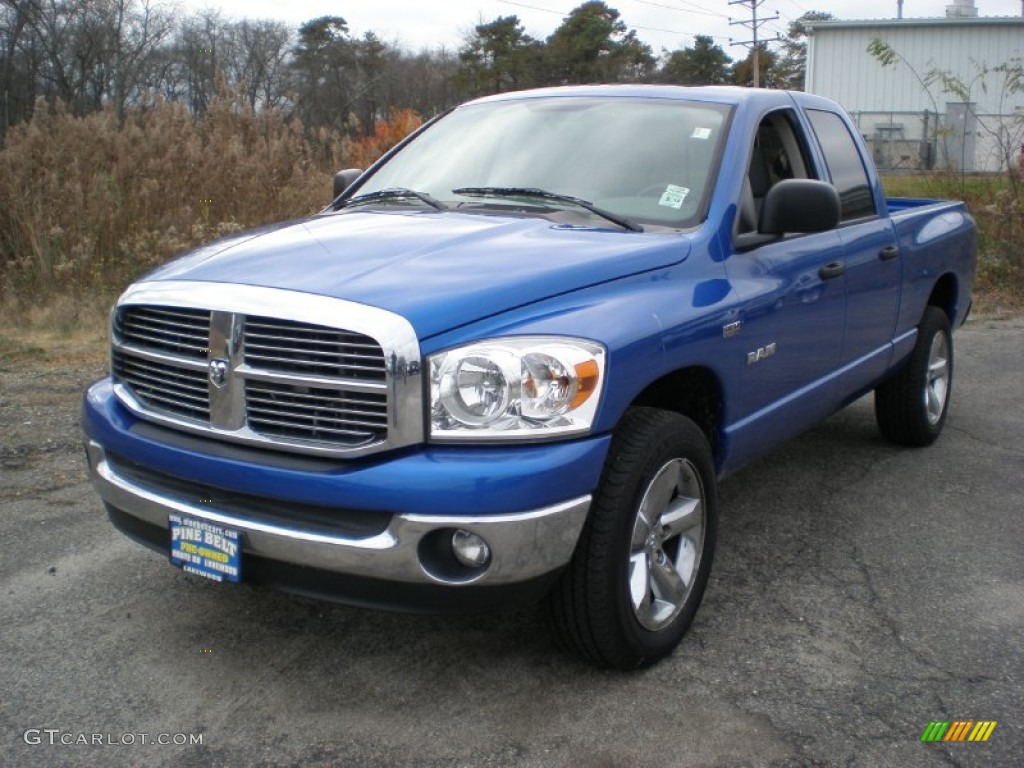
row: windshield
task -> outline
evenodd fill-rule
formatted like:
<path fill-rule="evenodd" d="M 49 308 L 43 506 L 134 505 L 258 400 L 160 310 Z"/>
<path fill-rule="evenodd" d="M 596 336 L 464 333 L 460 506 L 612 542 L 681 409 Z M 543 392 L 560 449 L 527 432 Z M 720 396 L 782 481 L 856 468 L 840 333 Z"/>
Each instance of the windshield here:
<path fill-rule="evenodd" d="M 729 109 L 720 105 L 665 99 L 562 97 L 520 99 L 467 105 L 442 118 L 398 153 L 355 192 L 355 200 L 367 194 L 395 188 L 418 191 L 463 210 L 506 206 L 561 207 L 557 201 L 516 196 L 511 190 L 530 189 L 581 199 L 626 220 L 675 228 L 694 226 L 703 212 Z M 480 189 L 510 190 L 507 195 L 456 194 L 453 190 Z"/>

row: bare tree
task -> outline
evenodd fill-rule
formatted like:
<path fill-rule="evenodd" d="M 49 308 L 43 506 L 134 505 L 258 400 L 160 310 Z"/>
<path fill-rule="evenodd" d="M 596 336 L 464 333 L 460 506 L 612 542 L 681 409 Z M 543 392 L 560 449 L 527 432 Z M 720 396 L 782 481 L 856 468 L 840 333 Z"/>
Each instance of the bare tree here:
<path fill-rule="evenodd" d="M 0 139 L 12 123 L 23 118 L 29 111 L 35 95 L 34 91 L 35 77 L 24 77 L 29 63 L 21 45 L 22 37 L 28 27 L 29 17 L 34 7 L 31 0 L 0 0 L 0 61 L 0 129 Z"/>
<path fill-rule="evenodd" d="M 245 93 L 251 107 L 279 107 L 286 101 L 287 76 L 286 68 L 292 36 L 286 25 L 280 22 L 269 20 L 241 21 L 232 28 L 231 35 L 234 43 L 235 71 L 234 81 Z"/>
<path fill-rule="evenodd" d="M 113 0 L 113 13 L 115 25 L 112 43 L 114 47 L 111 65 L 109 97 L 117 112 L 118 120 L 123 120 L 126 107 L 154 85 L 153 78 L 154 68 L 159 71 L 160 50 L 164 43 L 170 39 L 174 31 L 172 18 L 164 8 L 147 0 L 135 3 L 131 0 Z"/>

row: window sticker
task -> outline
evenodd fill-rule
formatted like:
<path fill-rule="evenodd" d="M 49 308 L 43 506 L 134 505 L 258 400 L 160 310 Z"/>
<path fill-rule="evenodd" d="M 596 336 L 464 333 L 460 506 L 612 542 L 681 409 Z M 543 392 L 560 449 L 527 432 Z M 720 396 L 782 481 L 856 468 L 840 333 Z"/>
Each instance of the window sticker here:
<path fill-rule="evenodd" d="M 712 129 L 704 127 L 695 127 L 692 136 L 695 139 L 706 140 L 710 138 L 712 133 Z"/>
<path fill-rule="evenodd" d="M 658 205 L 668 207 L 679 210 L 689 193 L 689 188 L 669 184 L 661 197 Z"/>

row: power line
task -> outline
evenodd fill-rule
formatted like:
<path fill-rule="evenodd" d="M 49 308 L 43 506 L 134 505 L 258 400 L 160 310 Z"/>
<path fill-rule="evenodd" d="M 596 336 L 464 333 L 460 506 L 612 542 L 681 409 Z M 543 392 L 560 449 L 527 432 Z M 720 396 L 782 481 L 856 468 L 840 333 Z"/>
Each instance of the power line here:
<path fill-rule="evenodd" d="M 776 20 L 771 20 L 765 25 L 768 29 L 776 32 L 777 37 L 781 37 L 783 38 L 788 37 L 788 28 L 785 26 L 779 26 L 776 22 Z"/>
<path fill-rule="evenodd" d="M 671 5 L 667 5 L 649 0 L 635 0 L 636 2 L 648 5 L 684 13 L 705 15 L 723 18 L 728 18 L 728 16 L 717 12 L 709 11 L 694 5 L 693 8 L 683 8 Z M 686 5 L 693 5 L 688 3 Z"/>
<path fill-rule="evenodd" d="M 520 7 L 566 17 L 570 14 L 551 9 L 508 0 L 497 0 L 498 3 Z M 692 37 L 694 33 L 675 30 L 635 25 L 627 25 L 632 29 L 664 33 L 687 37 Z"/>
<path fill-rule="evenodd" d="M 801 15 L 808 13 L 808 10 L 802 6 L 794 0 L 787 0 L 790 4 L 800 11 Z"/>
<path fill-rule="evenodd" d="M 548 8 L 543 8 L 518 2 L 514 2 L 511 0 L 497 0 L 497 2 L 508 5 L 511 5 L 538 11 L 550 13 L 561 16 L 567 16 L 568 14 Z"/>

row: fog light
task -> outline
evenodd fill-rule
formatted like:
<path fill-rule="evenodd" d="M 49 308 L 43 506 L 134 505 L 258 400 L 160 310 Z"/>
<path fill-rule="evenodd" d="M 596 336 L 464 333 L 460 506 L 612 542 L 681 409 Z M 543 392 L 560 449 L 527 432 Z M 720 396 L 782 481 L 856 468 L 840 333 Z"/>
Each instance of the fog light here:
<path fill-rule="evenodd" d="M 491 555 L 489 547 L 483 538 L 469 531 L 458 529 L 452 536 L 451 545 L 456 558 L 462 565 L 472 568 L 481 568 L 489 563 Z"/>

